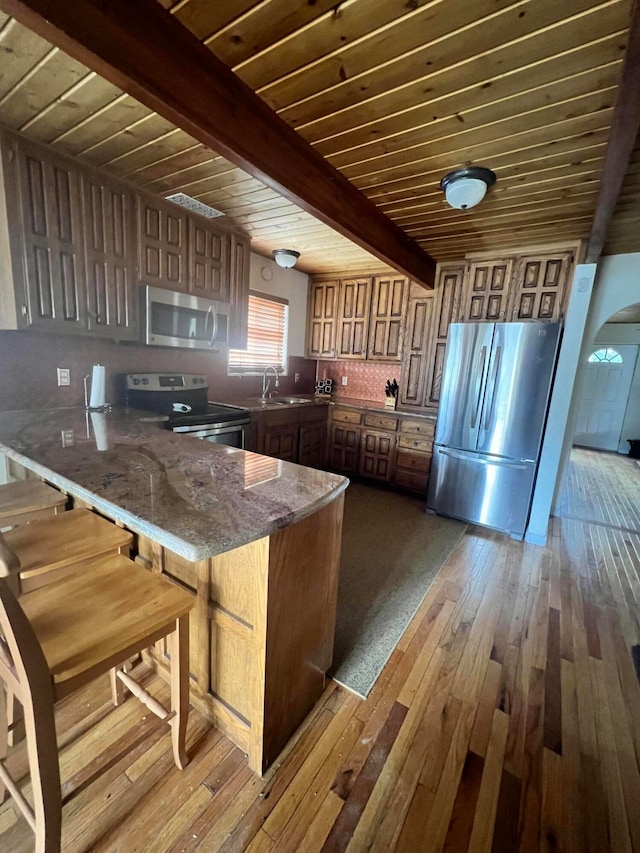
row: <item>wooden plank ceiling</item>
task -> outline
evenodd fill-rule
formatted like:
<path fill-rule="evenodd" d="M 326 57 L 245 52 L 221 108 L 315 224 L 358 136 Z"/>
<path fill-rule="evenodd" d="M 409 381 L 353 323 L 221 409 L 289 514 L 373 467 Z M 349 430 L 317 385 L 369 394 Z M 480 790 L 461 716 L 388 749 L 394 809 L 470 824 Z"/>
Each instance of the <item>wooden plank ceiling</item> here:
<path fill-rule="evenodd" d="M 631 0 L 427 0 L 353 0 L 346 2 L 283 0 L 225 0 L 159 0 L 281 116 L 436 260 L 458 259 L 469 253 L 587 238 L 591 226 L 630 17 Z M 250 234 L 254 250 L 266 254 L 279 247 L 295 248 L 303 254 L 298 266 L 307 272 L 378 269 L 379 261 L 5 15 L 0 15 L 0 121 L 161 195 L 180 190 L 220 209 Z M 479 207 L 462 213 L 448 208 L 438 184 L 444 173 L 464 164 L 484 165 L 494 169 L 499 179 Z M 640 155 L 637 148 L 607 242 L 606 251 L 640 251 L 638 211 Z"/>

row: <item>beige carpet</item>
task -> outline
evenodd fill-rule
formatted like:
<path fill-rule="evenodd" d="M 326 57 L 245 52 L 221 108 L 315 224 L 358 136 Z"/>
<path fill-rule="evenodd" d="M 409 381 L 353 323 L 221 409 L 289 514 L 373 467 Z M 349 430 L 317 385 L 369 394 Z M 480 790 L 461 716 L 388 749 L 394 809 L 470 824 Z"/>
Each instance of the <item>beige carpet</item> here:
<path fill-rule="evenodd" d="M 350 484 L 346 494 L 338 607 L 332 678 L 363 697 L 367 696 L 441 567 L 464 533 L 467 525 L 458 521 L 425 514 L 425 499 L 398 494 L 363 484 Z"/>

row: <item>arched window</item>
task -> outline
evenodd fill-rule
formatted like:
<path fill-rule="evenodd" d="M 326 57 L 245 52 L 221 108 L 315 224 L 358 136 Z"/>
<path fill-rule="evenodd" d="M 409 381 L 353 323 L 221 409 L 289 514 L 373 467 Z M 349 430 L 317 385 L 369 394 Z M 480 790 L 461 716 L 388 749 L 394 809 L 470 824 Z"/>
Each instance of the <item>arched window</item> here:
<path fill-rule="evenodd" d="M 588 359 L 588 363 L 612 363 L 619 364 L 624 362 L 620 354 L 613 348 L 604 348 L 596 351 L 591 354 Z"/>

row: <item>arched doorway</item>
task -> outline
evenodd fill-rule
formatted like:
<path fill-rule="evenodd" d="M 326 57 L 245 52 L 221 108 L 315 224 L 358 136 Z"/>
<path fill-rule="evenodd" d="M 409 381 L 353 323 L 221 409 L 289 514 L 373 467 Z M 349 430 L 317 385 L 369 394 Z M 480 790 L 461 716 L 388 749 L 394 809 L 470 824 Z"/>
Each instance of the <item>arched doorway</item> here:
<path fill-rule="evenodd" d="M 640 438 L 640 371 L 638 367 L 638 352 L 640 341 L 640 302 L 626 307 L 611 315 L 595 334 L 589 349 L 583 352 L 583 371 L 573 444 L 597 449 L 627 453 L 629 449 L 628 439 Z"/>
<path fill-rule="evenodd" d="M 610 451 L 618 451 L 632 382 L 637 361 L 638 345 L 598 344 L 593 345 L 587 358 L 586 373 L 578 410 L 574 440 L 575 445 Z"/>

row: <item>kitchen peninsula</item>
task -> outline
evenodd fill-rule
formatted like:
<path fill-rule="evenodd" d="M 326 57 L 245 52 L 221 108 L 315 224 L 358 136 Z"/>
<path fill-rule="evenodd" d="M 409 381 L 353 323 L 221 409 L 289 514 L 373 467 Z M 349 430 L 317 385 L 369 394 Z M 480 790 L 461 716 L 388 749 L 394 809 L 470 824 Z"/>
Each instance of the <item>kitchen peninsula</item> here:
<path fill-rule="evenodd" d="M 134 410 L 89 416 L 82 408 L 0 413 L 0 453 L 127 528 L 137 535 L 138 559 L 153 570 L 167 575 L 196 593 L 197 602 L 190 623 L 191 702 L 247 753 L 251 769 L 264 774 L 324 690 L 325 674 L 332 660 L 345 478 L 225 446 L 210 444 L 164 430 L 158 419 Z M 158 645 L 151 653 L 151 663 L 166 676 L 166 650 Z"/>

